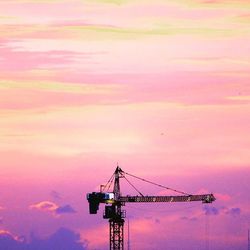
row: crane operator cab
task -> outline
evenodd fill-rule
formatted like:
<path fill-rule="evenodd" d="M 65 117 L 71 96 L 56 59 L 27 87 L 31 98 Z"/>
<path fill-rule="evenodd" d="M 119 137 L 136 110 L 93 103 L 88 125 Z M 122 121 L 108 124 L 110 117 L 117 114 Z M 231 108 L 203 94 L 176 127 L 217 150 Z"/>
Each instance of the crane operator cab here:
<path fill-rule="evenodd" d="M 92 214 L 97 214 L 98 208 L 99 210 L 99 205 L 100 203 L 113 204 L 115 202 L 114 197 L 114 193 L 109 193 L 97 192 L 87 193 L 87 199 L 89 203 L 89 213 Z"/>

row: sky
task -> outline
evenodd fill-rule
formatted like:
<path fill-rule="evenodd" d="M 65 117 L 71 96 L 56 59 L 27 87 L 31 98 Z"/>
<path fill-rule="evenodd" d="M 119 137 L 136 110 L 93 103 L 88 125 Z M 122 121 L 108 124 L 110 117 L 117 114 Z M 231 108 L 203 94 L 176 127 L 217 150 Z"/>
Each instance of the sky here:
<path fill-rule="evenodd" d="M 103 205 L 97 215 L 89 215 L 86 194 L 98 190 L 100 185 L 107 182 L 118 164 L 124 171 L 166 186 L 192 194 L 213 193 L 217 199 L 213 204 L 205 205 L 199 202 L 176 204 L 126 204 L 127 219 L 125 224 L 125 246 L 127 246 L 127 220 L 130 222 L 130 249 L 143 250 L 192 250 L 242 250 L 247 248 L 247 231 L 250 226 L 250 81 L 250 1 L 244 0 L 0 0 L 0 195 L 0 250 L 69 250 L 103 250 L 109 248 L 108 221 L 102 218 Z M 174 193 L 128 178 L 144 195 L 170 195 Z M 122 179 L 121 190 L 124 195 L 137 193 Z"/>

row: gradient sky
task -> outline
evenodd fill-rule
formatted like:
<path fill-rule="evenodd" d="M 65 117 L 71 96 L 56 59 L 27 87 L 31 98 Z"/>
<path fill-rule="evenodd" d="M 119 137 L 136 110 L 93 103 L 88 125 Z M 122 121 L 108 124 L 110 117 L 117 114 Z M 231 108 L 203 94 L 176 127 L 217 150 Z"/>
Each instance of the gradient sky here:
<path fill-rule="evenodd" d="M 81 250 L 108 249 L 108 221 L 102 219 L 103 205 L 96 216 L 89 215 L 85 194 L 99 189 L 99 185 L 105 183 L 113 173 L 117 163 L 126 171 L 161 184 L 191 193 L 213 192 L 218 200 L 207 207 L 199 203 L 185 204 L 129 204 L 125 207 L 130 221 L 132 249 L 141 250 L 192 250 L 242 250 L 247 248 L 247 230 L 250 226 L 250 16 L 250 0 L 0 0 L 0 195 L 0 250 L 10 247 L 14 250 L 27 247 L 46 250 L 60 241 L 66 249 Z M 169 194 L 162 190 L 137 182 L 133 183 L 146 195 Z M 123 194 L 135 194 L 126 183 L 122 183 Z"/>

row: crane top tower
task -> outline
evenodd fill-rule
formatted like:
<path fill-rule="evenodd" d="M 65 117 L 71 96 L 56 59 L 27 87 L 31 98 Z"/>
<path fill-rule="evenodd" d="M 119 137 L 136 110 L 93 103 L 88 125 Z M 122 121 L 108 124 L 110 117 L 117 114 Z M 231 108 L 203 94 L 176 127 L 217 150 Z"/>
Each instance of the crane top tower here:
<path fill-rule="evenodd" d="M 125 206 L 125 203 L 131 203 L 139 202 L 137 203 L 148 202 L 185 202 L 200 201 L 203 203 L 211 203 L 216 200 L 213 194 L 203 194 L 193 195 L 152 182 L 136 176 L 125 172 L 118 166 L 117 166 L 114 173 L 109 180 L 106 185 L 101 185 L 101 189 L 100 192 L 93 192 L 87 194 L 87 199 L 89 203 L 89 214 L 96 214 L 99 209 L 99 204 L 102 203 L 106 204 L 105 209 L 103 216 L 104 219 L 109 219 L 110 231 L 109 229 L 110 241 L 110 250 L 124 250 L 124 220 L 126 216 L 125 210 L 122 210 L 122 206 Z M 171 190 L 180 194 L 181 195 L 161 196 L 144 196 L 126 177 L 127 175 L 141 180 L 160 187 L 166 189 Z M 120 190 L 120 178 L 125 178 L 128 182 L 141 195 L 133 196 L 122 196 Z M 104 192 L 109 189 L 113 182 L 113 192 Z"/>

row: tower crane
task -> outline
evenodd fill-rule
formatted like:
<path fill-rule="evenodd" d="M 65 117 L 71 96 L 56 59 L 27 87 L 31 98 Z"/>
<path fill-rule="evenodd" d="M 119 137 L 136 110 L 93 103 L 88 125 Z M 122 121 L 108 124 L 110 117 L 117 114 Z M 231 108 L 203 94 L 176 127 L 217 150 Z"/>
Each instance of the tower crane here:
<path fill-rule="evenodd" d="M 106 185 L 101 185 L 101 188 L 100 192 L 93 192 L 87 194 L 87 199 L 89 203 L 89 214 L 96 214 L 99 209 L 99 204 L 102 203 L 106 204 L 105 209 L 103 216 L 104 219 L 109 219 L 109 230 L 110 250 L 124 250 L 124 223 L 126 215 L 125 210 L 122 210 L 122 206 L 125 206 L 125 203 L 129 203 L 160 202 L 185 202 L 200 201 L 203 203 L 211 203 L 216 200 L 213 194 L 203 194 L 193 195 L 180 191 L 149 181 L 131 174 L 124 172 L 118 165 L 116 169 Z M 126 177 L 127 175 L 158 186 L 178 193 L 182 195 L 162 196 L 144 196 Z M 134 196 L 122 196 L 120 190 L 120 178 L 124 178 L 138 191 L 140 195 Z M 113 192 L 105 192 L 106 187 L 108 190 L 114 181 Z"/>

